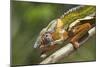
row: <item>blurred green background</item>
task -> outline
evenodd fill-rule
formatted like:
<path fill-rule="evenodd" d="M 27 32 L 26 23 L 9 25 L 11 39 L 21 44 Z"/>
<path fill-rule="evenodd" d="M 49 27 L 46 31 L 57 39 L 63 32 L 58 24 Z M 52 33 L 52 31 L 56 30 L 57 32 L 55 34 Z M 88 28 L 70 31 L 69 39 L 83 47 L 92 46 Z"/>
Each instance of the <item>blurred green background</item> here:
<path fill-rule="evenodd" d="M 43 59 L 40 58 L 40 54 L 39 49 L 34 49 L 33 46 L 37 37 L 38 37 L 39 32 L 45 27 L 47 26 L 49 22 L 61 16 L 65 12 L 69 9 L 78 5 L 64 4 L 45 3 L 33 2 L 28 2 L 16 1 L 12 1 L 11 4 L 11 61 L 12 65 L 26 65 L 35 64 L 39 64 Z M 96 58 L 96 43 L 95 39 L 96 39 L 94 35 L 93 37 L 88 40 L 84 45 L 67 57 L 64 58 L 60 61 L 56 63 L 59 63 L 67 62 L 84 61 L 94 61 Z"/>

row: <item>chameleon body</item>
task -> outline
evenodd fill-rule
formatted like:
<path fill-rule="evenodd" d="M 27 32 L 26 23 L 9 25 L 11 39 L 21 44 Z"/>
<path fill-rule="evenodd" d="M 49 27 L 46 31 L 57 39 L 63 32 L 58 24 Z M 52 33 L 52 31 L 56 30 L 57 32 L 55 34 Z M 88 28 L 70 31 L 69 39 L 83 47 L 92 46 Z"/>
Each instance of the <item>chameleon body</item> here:
<path fill-rule="evenodd" d="M 47 27 L 43 28 L 43 29 L 40 33 L 39 37 L 38 37 L 36 42 L 34 46 L 34 48 L 40 47 L 39 48 L 41 49 L 42 53 L 43 54 L 49 51 L 50 50 L 54 49 L 57 44 L 62 44 L 64 41 L 69 40 L 70 44 L 71 42 L 75 48 L 78 48 L 79 46 L 78 42 L 79 40 L 80 39 L 86 35 L 91 28 L 95 26 L 95 6 L 78 6 L 76 7 L 71 9 L 65 13 L 59 18 L 50 22 Z"/>

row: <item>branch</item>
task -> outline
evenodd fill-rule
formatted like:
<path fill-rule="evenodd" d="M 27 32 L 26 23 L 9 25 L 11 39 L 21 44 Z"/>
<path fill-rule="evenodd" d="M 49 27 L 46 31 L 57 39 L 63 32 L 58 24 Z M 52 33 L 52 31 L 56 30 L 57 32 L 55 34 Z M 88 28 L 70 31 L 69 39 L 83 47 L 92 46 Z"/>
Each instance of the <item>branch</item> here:
<path fill-rule="evenodd" d="M 43 64 L 54 63 L 58 61 L 66 56 L 67 56 L 71 53 L 72 53 L 73 50 L 74 52 L 74 48 L 72 44 L 70 43 L 69 43 L 63 47 L 55 52 L 44 60 L 39 64 Z M 80 45 L 80 46 L 84 43 L 91 37 L 95 34 L 95 27 L 94 27 L 88 31 L 89 35 L 85 40 L 79 43 Z"/>

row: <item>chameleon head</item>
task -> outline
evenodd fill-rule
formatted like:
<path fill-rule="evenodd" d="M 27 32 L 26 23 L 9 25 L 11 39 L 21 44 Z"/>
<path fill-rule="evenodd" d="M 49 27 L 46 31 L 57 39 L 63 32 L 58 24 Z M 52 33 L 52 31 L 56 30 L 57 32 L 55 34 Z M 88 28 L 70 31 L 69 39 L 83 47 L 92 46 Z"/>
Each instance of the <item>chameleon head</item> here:
<path fill-rule="evenodd" d="M 54 41 L 52 35 L 52 33 L 48 32 L 46 32 L 46 33 L 42 35 L 39 48 L 41 49 L 41 54 L 43 54 L 49 51 L 50 50 L 52 50 L 54 46 L 53 41 Z"/>
<path fill-rule="evenodd" d="M 45 32 L 45 33 L 41 35 L 41 36 L 37 38 L 37 40 L 34 45 L 34 48 L 39 48 L 41 52 L 41 57 L 47 56 L 46 55 L 46 53 L 54 48 L 54 46 L 52 42 L 53 42 L 52 33 L 48 32 Z"/>
<path fill-rule="evenodd" d="M 41 54 L 43 54 L 51 50 L 54 48 L 55 48 L 54 40 L 55 40 L 54 36 L 54 32 L 56 27 L 58 28 L 62 28 L 63 25 L 60 19 L 56 19 L 56 20 L 51 21 L 46 28 L 43 28 L 41 32 L 40 33 L 40 34 L 37 39 L 37 40 L 34 45 L 34 48 L 40 48 L 41 52 Z M 58 24 L 58 22 L 59 22 L 59 23 Z M 43 55 L 43 56 L 44 56 L 45 55 Z"/>

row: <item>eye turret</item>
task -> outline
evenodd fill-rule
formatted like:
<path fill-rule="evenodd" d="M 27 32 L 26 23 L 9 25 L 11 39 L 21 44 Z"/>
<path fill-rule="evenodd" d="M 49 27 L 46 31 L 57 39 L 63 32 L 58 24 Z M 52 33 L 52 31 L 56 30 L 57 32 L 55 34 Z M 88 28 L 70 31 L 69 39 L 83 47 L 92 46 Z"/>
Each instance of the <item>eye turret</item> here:
<path fill-rule="evenodd" d="M 50 35 L 46 34 L 45 37 L 48 37 Z"/>

